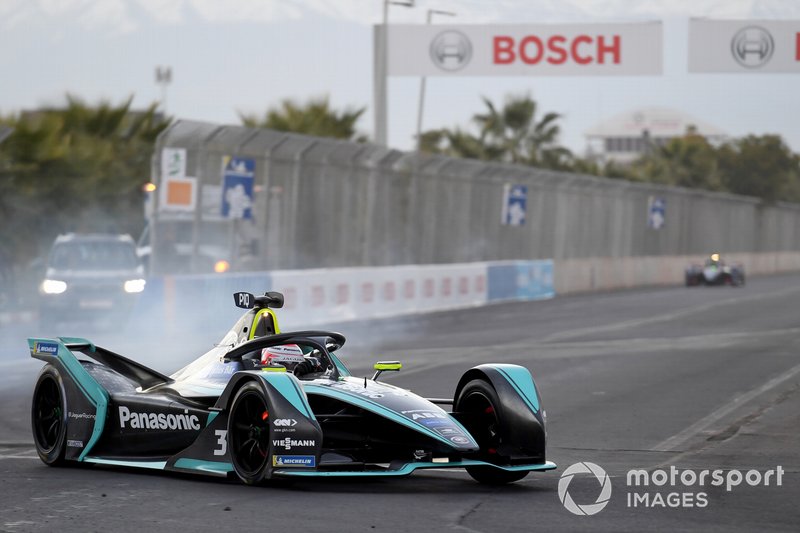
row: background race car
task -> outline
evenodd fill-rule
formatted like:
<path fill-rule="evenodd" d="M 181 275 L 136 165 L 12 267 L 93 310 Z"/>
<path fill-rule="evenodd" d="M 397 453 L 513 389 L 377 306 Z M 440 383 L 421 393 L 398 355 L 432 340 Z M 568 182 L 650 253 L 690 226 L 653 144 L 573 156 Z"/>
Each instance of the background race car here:
<path fill-rule="evenodd" d="M 723 261 L 718 253 L 714 253 L 707 259 L 703 265 L 697 264 L 689 265 L 685 271 L 685 282 L 686 286 L 708 285 L 722 285 L 741 286 L 745 284 L 745 274 L 743 265 L 740 264 L 728 265 Z"/>

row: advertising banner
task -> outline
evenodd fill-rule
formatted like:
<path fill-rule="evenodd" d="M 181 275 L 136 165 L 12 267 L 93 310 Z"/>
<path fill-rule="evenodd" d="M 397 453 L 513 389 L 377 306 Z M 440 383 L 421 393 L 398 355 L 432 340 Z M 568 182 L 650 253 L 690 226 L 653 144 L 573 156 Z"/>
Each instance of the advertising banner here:
<path fill-rule="evenodd" d="M 524 226 L 527 213 L 527 186 L 506 184 L 504 187 L 502 208 L 501 213 L 501 221 L 503 225 L 516 226 Z"/>
<path fill-rule="evenodd" d="M 236 219 L 252 219 L 252 213 L 255 167 L 255 160 L 251 159 L 223 156 L 223 171 L 222 200 L 221 213 L 223 218 Z"/>
<path fill-rule="evenodd" d="M 689 71 L 695 73 L 781 73 L 800 72 L 800 20 L 787 21 L 744 20 L 734 21 L 723 20 L 691 19 L 689 27 Z"/>
<path fill-rule="evenodd" d="M 662 74 L 662 22 L 614 24 L 462 25 L 391 25 L 388 31 L 388 72 L 390 76 L 511 76 L 658 75 Z"/>

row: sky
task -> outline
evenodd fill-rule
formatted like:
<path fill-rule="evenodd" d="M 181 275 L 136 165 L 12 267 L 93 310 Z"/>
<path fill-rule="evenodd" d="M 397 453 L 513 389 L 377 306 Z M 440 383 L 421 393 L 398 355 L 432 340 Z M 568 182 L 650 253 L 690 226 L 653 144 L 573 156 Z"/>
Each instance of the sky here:
<path fill-rule="evenodd" d="M 368 108 L 358 126 L 361 132 L 372 136 L 372 25 L 381 22 L 383 0 L 0 0 L 0 114 L 5 115 L 45 105 L 59 105 L 67 92 L 93 103 L 105 98 L 118 103 L 133 94 L 135 107 L 143 107 L 162 98 L 154 79 L 155 66 L 170 65 L 173 75 L 164 103 L 167 113 L 178 118 L 239 125 L 239 112 L 262 114 L 288 97 L 303 100 L 328 95 L 334 107 Z M 499 104 L 509 95 L 531 94 L 543 109 L 563 114 L 561 143 L 581 155 L 586 147 L 584 133 L 599 122 L 623 112 L 646 107 L 673 107 L 732 135 L 780 133 L 794 151 L 800 152 L 800 74 L 688 74 L 687 69 L 688 18 L 800 20 L 800 0 L 416 0 L 413 8 L 391 6 L 389 23 L 424 23 L 428 8 L 453 11 L 457 17 L 435 17 L 434 23 L 494 24 L 630 22 L 660 19 L 664 24 L 664 67 L 662 76 L 625 77 L 501 77 L 428 78 L 425 100 L 424 128 L 466 126 L 474 113 L 482 111 L 482 95 Z M 410 150 L 415 133 L 420 79 L 398 76 L 389 80 L 389 145 Z"/>

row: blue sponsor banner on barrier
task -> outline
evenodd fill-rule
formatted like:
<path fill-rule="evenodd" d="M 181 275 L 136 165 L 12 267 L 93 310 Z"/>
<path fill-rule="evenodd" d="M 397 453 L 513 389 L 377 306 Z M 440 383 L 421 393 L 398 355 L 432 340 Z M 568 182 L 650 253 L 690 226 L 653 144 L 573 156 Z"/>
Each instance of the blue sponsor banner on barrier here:
<path fill-rule="evenodd" d="M 487 290 L 487 301 L 510 300 L 517 299 L 517 285 L 516 281 L 517 267 L 515 263 L 507 264 L 487 265 L 487 279 L 488 283 Z"/>
<path fill-rule="evenodd" d="M 555 295 L 553 280 L 553 260 L 536 260 L 532 261 L 519 261 L 487 265 L 488 295 L 488 301 L 517 300 L 531 300 L 551 298 Z"/>
<path fill-rule="evenodd" d="M 548 260 L 546 261 L 530 261 L 517 264 L 517 298 L 524 300 L 531 300 L 547 298 L 552 298 L 555 293 L 553 283 L 553 262 Z"/>

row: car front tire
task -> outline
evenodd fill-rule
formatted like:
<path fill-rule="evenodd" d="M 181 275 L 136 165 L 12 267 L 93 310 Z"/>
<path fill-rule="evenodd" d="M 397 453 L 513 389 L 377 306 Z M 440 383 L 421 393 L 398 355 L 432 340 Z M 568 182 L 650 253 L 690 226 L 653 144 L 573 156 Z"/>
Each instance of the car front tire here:
<path fill-rule="evenodd" d="M 498 396 L 492 385 L 483 379 L 474 379 L 464 386 L 454 406 L 454 411 L 465 414 L 464 424 L 469 433 L 474 437 L 480 448 L 481 460 L 498 464 L 502 464 L 503 458 L 497 455 L 503 444 L 502 431 L 505 423 L 502 411 L 498 409 L 501 404 Z M 465 467 L 470 476 L 480 483 L 490 485 L 501 485 L 518 481 L 527 475 L 529 471 L 508 471 L 488 466 Z"/>
<path fill-rule="evenodd" d="M 242 386 L 237 392 L 231 405 L 228 421 L 228 441 L 231 459 L 234 470 L 241 481 L 249 485 L 257 485 L 265 479 L 271 458 L 270 439 L 270 412 L 268 402 L 260 386 L 252 381 Z"/>

